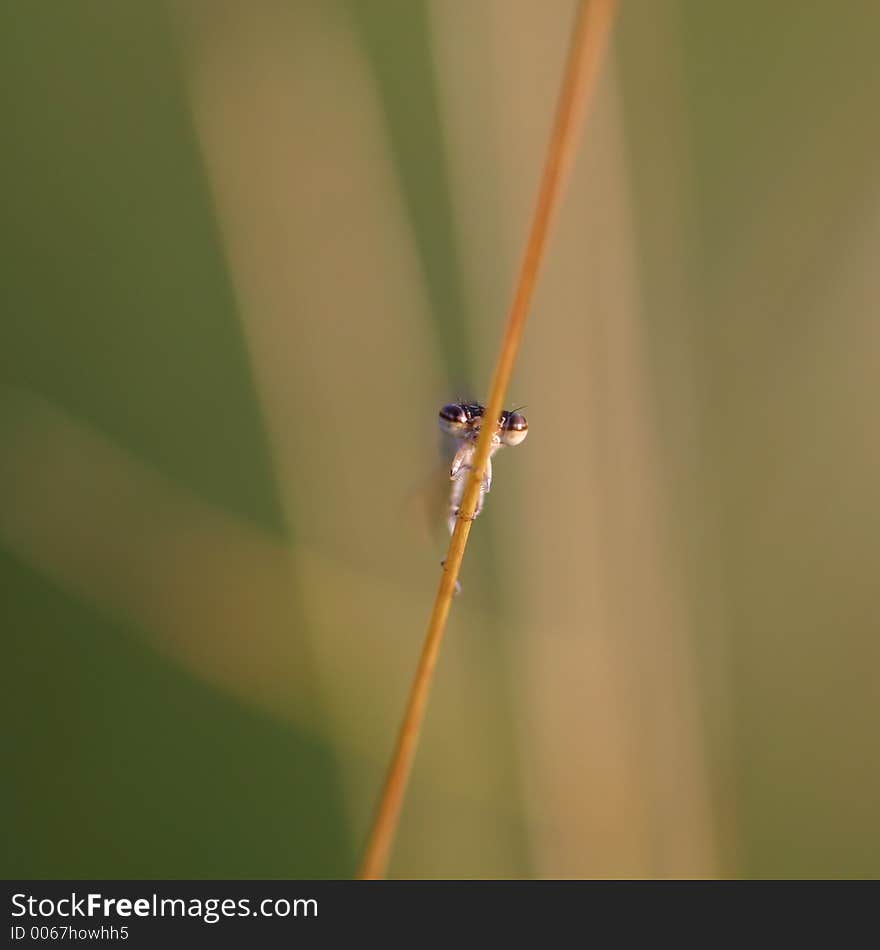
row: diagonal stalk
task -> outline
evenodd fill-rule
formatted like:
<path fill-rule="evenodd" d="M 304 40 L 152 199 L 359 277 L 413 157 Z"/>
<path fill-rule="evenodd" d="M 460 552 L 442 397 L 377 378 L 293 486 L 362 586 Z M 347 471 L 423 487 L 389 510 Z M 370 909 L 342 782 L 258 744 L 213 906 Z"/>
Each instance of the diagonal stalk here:
<path fill-rule="evenodd" d="M 422 652 L 358 877 L 362 879 L 376 879 L 384 876 L 398 822 L 436 663 L 477 503 L 481 483 L 519 347 L 551 229 L 574 158 L 588 100 L 595 87 L 601 60 L 608 41 L 618 0 L 581 0 L 532 224 L 504 333 L 484 417 L 497 423 L 482 426 L 457 521 L 450 542 Z"/>

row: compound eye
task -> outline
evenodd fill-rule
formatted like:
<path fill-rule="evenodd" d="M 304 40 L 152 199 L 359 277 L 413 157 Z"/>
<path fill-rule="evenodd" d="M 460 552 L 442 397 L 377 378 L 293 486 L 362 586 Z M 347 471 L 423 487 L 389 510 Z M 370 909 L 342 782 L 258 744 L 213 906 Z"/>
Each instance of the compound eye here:
<path fill-rule="evenodd" d="M 505 412 L 502 416 L 502 420 L 500 436 L 501 442 L 507 446 L 514 446 L 520 444 L 526 438 L 528 430 L 528 422 L 522 414 L 515 412 Z"/>
<path fill-rule="evenodd" d="M 469 417 L 465 407 L 459 404 L 447 404 L 439 411 L 439 423 L 442 430 L 453 436 L 461 435 L 468 425 Z"/>

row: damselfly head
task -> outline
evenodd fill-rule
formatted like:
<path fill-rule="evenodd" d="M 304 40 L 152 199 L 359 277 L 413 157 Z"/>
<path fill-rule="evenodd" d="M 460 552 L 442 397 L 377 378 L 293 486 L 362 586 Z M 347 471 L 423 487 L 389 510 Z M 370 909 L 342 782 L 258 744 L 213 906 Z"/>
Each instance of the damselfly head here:
<path fill-rule="evenodd" d="M 439 421 L 441 429 L 448 434 L 458 438 L 475 439 L 479 432 L 485 411 L 485 407 L 478 403 L 461 402 L 446 405 L 440 410 Z M 528 425 L 524 416 L 516 411 L 503 411 L 499 421 L 499 430 L 496 436 L 496 444 L 511 446 L 519 445 L 527 435 Z"/>

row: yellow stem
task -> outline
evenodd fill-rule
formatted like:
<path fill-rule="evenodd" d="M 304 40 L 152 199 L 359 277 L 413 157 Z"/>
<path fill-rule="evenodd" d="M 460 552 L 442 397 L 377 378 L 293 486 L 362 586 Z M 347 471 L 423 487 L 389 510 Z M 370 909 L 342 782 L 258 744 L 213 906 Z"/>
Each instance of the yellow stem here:
<path fill-rule="evenodd" d="M 532 224 L 489 393 L 484 419 L 496 421 L 496 425 L 483 425 L 432 611 L 423 648 L 358 877 L 365 880 L 381 878 L 385 874 L 422 723 L 436 663 L 478 499 L 479 490 L 515 361 L 550 231 L 571 168 L 588 100 L 594 89 L 603 52 L 607 45 L 618 0 L 581 0 Z"/>

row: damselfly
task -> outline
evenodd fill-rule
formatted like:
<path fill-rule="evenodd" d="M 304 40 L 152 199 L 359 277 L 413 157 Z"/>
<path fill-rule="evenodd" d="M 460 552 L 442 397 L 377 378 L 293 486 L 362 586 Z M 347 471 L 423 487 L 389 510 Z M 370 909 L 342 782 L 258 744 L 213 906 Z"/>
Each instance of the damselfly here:
<path fill-rule="evenodd" d="M 455 403 L 443 406 L 439 414 L 439 423 L 442 430 L 462 442 L 453 459 L 450 471 L 450 479 L 452 483 L 448 519 L 449 532 L 453 532 L 460 509 L 468 474 L 473 467 L 477 441 L 484 419 L 485 407 L 477 403 Z M 496 425 L 475 511 L 474 518 L 481 513 L 484 503 L 484 496 L 491 490 L 492 476 L 492 455 L 504 446 L 516 446 L 523 442 L 528 433 L 528 424 L 524 416 L 516 411 L 503 411 Z"/>

